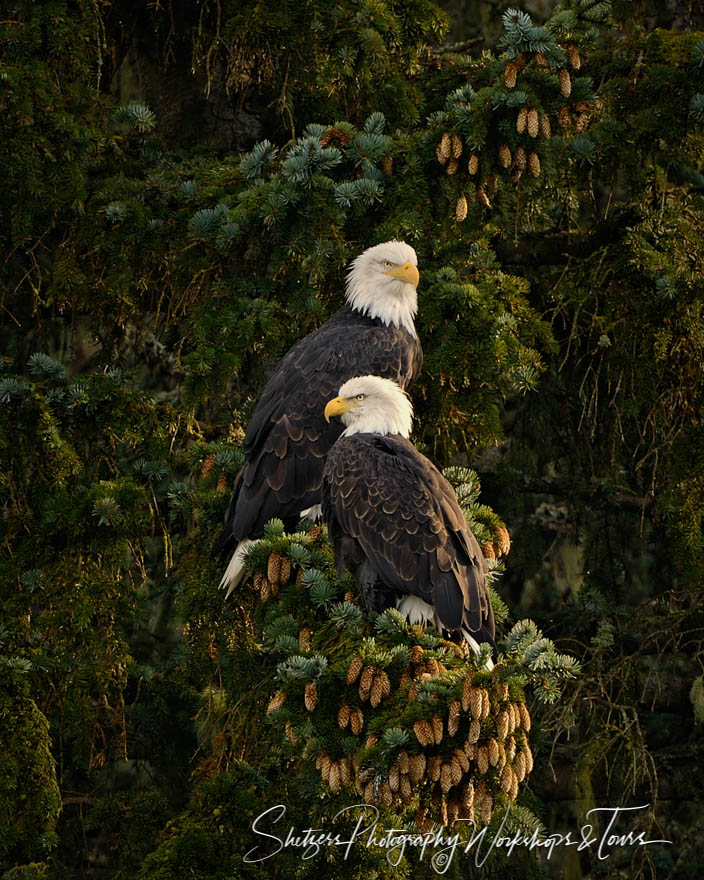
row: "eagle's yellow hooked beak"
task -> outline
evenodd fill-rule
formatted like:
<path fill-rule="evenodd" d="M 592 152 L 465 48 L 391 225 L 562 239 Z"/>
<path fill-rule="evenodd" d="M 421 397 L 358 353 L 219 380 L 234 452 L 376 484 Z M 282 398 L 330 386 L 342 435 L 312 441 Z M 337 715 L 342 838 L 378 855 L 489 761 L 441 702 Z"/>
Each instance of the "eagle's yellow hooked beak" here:
<path fill-rule="evenodd" d="M 398 267 L 393 267 L 383 274 L 392 276 L 412 285 L 413 287 L 417 287 L 419 282 L 419 272 L 416 266 L 408 262 L 403 265 Z"/>
<path fill-rule="evenodd" d="M 331 399 L 325 406 L 324 414 L 326 422 L 330 422 L 330 417 L 340 415 L 349 410 L 352 406 L 352 402 L 344 399 L 338 396 L 338 397 Z"/>

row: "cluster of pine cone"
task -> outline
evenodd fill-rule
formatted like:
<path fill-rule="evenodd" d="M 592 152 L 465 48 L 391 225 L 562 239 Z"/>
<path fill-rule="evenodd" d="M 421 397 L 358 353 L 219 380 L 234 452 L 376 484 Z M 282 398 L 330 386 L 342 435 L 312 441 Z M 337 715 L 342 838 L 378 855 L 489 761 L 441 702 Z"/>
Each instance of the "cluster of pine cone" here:
<path fill-rule="evenodd" d="M 416 820 L 420 827 L 429 827 L 430 816 L 444 826 L 458 818 L 473 819 L 485 824 L 490 821 L 495 799 L 501 793 L 511 800 L 516 800 L 519 783 L 532 771 L 533 759 L 527 737 L 532 722 L 525 703 L 510 700 L 508 683 L 495 680 L 497 671 L 489 688 L 473 684 L 474 673 L 465 676 L 461 698 L 453 700 L 445 710 L 430 711 L 434 701 L 425 702 L 423 716 L 412 723 L 413 743 L 399 749 L 387 769 L 374 766 L 374 750 L 378 743 L 377 734 L 369 733 L 357 753 L 336 758 L 324 752 L 318 754 L 316 764 L 322 778 L 334 793 L 352 787 L 366 802 L 389 808 L 407 806 L 419 795 Z M 339 728 L 360 737 L 365 725 L 364 713 L 376 708 L 393 692 L 387 672 L 365 664 L 360 656 L 354 656 L 349 663 L 346 680 L 348 687 L 341 699 L 337 719 Z M 413 645 L 410 665 L 400 676 L 398 688 L 408 703 L 416 702 L 418 684 L 448 671 L 435 657 L 426 657 L 421 645 Z M 315 684 L 308 683 L 305 694 L 306 707 L 312 712 L 317 702 L 308 696 Z M 282 705 L 285 697 L 281 691 L 270 705 L 270 712 Z M 360 705 L 350 692 L 353 685 Z M 371 709 L 362 709 L 367 701 Z"/>
<path fill-rule="evenodd" d="M 538 152 L 518 144 L 512 153 L 508 143 L 499 143 L 497 157 L 500 168 L 510 172 L 513 180 L 517 182 L 526 170 L 536 179 L 541 173 L 541 164 Z M 519 109 L 516 119 L 516 130 L 518 134 L 526 134 L 532 139 L 550 139 L 552 135 L 550 120 L 547 114 L 534 107 L 523 106 Z M 498 176 L 491 171 L 480 178 L 480 156 L 472 151 L 467 162 L 467 171 L 469 176 L 478 180 L 476 187 L 476 199 L 482 207 L 490 208 L 492 199 L 498 190 Z M 450 175 L 456 174 L 460 167 L 459 161 L 465 149 L 460 134 L 444 131 L 436 149 L 436 156 L 439 163 L 445 166 L 446 173 Z M 566 104 L 561 107 L 557 116 L 560 127 L 566 130 L 574 114 L 576 132 L 583 132 L 588 124 L 590 107 L 588 102 L 582 101 L 570 106 Z M 504 82 L 507 89 L 516 88 L 519 74 L 529 63 L 522 52 L 516 60 L 509 61 L 504 70 Z M 570 97 L 572 90 L 572 78 L 569 68 L 563 67 L 557 71 L 560 93 L 565 100 Z M 570 67 L 575 71 L 580 69 L 582 63 L 578 48 L 574 43 L 569 43 L 565 48 Z M 455 219 L 460 223 L 466 218 L 468 211 L 467 197 L 463 194 L 458 197 L 455 209 Z M 549 64 L 543 53 L 536 53 L 534 59 L 535 67 L 548 72 Z"/>
<path fill-rule="evenodd" d="M 253 580 L 253 587 L 259 594 L 262 602 L 267 602 L 269 598 L 278 596 L 280 587 L 288 583 L 291 573 L 291 563 L 287 556 L 274 552 L 269 555 L 266 575 L 260 572 L 255 573 Z"/>

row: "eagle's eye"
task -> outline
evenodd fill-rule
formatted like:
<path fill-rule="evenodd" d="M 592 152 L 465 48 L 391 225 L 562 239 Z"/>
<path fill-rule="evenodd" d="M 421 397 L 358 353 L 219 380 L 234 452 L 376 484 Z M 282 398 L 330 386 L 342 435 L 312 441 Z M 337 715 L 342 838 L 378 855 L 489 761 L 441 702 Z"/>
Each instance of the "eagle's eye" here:
<path fill-rule="evenodd" d="M 360 401 L 364 400 L 366 395 L 364 394 L 359 394 L 355 396 L 355 400 Z"/>
<path fill-rule="evenodd" d="M 385 268 L 391 268 L 393 265 L 393 263 L 388 260 L 384 260 L 383 259 L 382 264 Z"/>

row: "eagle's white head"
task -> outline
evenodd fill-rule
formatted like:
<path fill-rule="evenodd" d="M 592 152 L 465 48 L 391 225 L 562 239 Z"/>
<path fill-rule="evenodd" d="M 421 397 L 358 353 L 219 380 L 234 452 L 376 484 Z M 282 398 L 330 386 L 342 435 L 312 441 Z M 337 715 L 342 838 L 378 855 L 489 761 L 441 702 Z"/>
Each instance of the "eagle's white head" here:
<path fill-rule="evenodd" d="M 413 319 L 417 311 L 417 287 L 419 280 L 416 253 L 412 247 L 402 241 L 388 241 L 367 249 L 351 263 L 346 282 L 346 299 L 352 309 L 380 320 L 387 325 L 404 326 L 415 338 L 416 334 Z"/>
<path fill-rule="evenodd" d="M 413 413 L 411 401 L 405 392 L 393 380 L 371 375 L 350 378 L 339 388 L 339 396 L 329 401 L 325 408 L 325 417 L 328 422 L 332 416 L 340 415 L 345 428 L 342 435 L 348 435 L 356 433 L 397 434 L 407 438 L 411 432 Z"/>

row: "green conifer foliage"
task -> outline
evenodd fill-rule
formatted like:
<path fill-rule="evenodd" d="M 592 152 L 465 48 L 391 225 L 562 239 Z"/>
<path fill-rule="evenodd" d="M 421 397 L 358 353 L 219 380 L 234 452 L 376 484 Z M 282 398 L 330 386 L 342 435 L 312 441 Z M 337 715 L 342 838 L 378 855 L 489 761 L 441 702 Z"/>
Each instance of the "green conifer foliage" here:
<path fill-rule="evenodd" d="M 579 825 L 584 805 L 651 803 L 643 821 L 649 837 L 674 836 L 672 848 L 623 849 L 611 864 L 626 877 L 701 875 L 701 615 L 704 477 L 702 433 L 702 244 L 704 38 L 691 8 L 670 28 L 648 29 L 655 4 L 566 0 L 538 26 L 523 7 L 504 11 L 500 43 L 466 54 L 441 46 L 443 15 L 429 2 L 134 4 L 128 1 L 15 2 L 0 20 L 0 237 L 4 256 L 0 273 L 0 588 L 3 610 L 0 632 L 0 874 L 29 877 L 436 877 L 435 867 L 410 852 L 392 867 L 381 853 L 355 846 L 346 860 L 337 848 L 304 862 L 293 850 L 256 865 L 241 858 L 257 843 L 251 825 L 262 811 L 285 802 L 288 825 L 330 827 L 340 805 L 369 794 L 389 823 L 450 819 L 468 781 L 486 784 L 477 815 L 495 829 L 508 802 L 507 830 L 567 831 Z M 427 360 L 414 392 L 414 441 L 448 472 L 490 564 L 500 639 L 496 674 L 389 612 L 369 620 L 357 605 L 354 583 L 335 574 L 324 531 L 307 524 L 288 536 L 275 521 L 248 558 L 250 577 L 227 603 L 216 587 L 223 566 L 209 556 L 241 458 L 240 440 L 270 369 L 291 344 L 340 307 L 347 263 L 365 247 L 390 238 L 406 239 L 419 253 L 419 330 Z M 257 120 L 262 136 L 247 152 L 222 155 L 198 141 L 175 150 L 160 133 L 161 108 L 132 98 L 119 108 L 108 91 L 133 21 L 148 19 L 166 71 L 184 63 Z M 489 872 L 502 877 L 546 877 L 534 854 L 493 855 Z M 470 701 L 486 688 L 490 714 L 478 719 L 461 703 Z M 362 694 L 347 673 L 356 657 L 368 672 Z M 531 731 L 503 733 L 528 705 Z M 438 779 L 411 783 L 424 758 Z M 584 853 L 583 871 L 598 875 L 594 854 Z M 446 876 L 466 876 L 467 863 L 457 860 Z"/>

